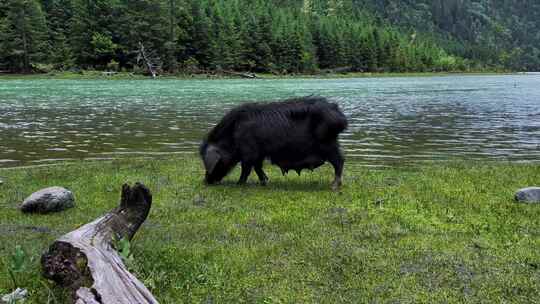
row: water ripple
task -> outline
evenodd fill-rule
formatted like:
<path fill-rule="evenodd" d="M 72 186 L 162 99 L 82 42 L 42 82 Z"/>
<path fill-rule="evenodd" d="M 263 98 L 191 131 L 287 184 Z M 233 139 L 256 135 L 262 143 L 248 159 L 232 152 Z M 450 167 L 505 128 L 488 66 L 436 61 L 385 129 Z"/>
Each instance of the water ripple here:
<path fill-rule="evenodd" d="M 349 120 L 350 127 L 341 137 L 342 146 L 348 158 L 354 158 L 366 166 L 383 167 L 422 161 L 436 161 L 457 158 L 527 162 L 540 161 L 540 75 L 508 75 L 504 76 L 465 76 L 402 78 L 373 78 L 322 80 L 310 79 L 266 80 L 137 80 L 115 81 L 87 80 L 9 80 L 0 82 L 0 166 L 20 166 L 36 163 L 52 163 L 63 160 L 84 159 L 105 159 L 138 155 L 153 156 L 195 152 L 202 137 L 220 118 L 227 110 L 245 101 L 275 100 L 293 96 L 320 95 L 328 97 L 340 104 Z"/>

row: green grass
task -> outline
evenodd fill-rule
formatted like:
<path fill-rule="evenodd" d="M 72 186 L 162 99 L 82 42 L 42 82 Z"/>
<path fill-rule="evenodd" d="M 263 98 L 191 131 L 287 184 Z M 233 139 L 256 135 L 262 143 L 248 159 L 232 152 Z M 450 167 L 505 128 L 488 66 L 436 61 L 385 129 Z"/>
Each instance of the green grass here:
<path fill-rule="evenodd" d="M 540 166 L 531 164 L 455 163 L 426 164 L 415 167 L 375 170 L 360 167 L 352 161 L 347 163 L 345 183 L 341 193 L 329 192 L 332 173 L 328 165 L 313 173 L 282 177 L 277 169 L 267 165 L 270 181 L 267 187 L 258 186 L 253 175 L 247 187 L 234 186 L 239 171 L 234 172 L 221 186 L 206 187 L 201 183 L 202 171 L 200 161 L 192 155 L 166 160 L 122 160 L 110 162 L 83 162 L 59 166 L 0 170 L 0 178 L 5 182 L 0 187 L 0 294 L 11 291 L 12 285 L 7 269 L 16 246 L 20 245 L 30 258 L 26 270 L 16 274 L 19 285 L 30 290 L 29 303 L 46 303 L 51 296 L 40 274 L 39 257 L 54 239 L 92 220 L 117 205 L 121 183 L 141 181 L 153 191 L 154 202 L 149 217 L 133 241 L 134 262 L 130 267 L 162 303 L 523 303 L 537 301 L 540 292 L 540 206 L 516 204 L 512 199 L 516 189 L 540 183 Z M 23 199 L 34 191 L 53 185 L 65 186 L 76 194 L 77 207 L 61 213 L 48 215 L 24 215 L 16 208 Z M 57 288 L 51 287 L 59 303 L 64 302 Z"/>

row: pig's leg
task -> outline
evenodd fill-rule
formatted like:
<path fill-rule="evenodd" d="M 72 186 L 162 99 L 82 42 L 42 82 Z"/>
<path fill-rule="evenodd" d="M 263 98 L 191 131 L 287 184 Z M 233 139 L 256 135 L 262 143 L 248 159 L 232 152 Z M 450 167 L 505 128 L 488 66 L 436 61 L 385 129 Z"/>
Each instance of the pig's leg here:
<path fill-rule="evenodd" d="M 264 171 L 263 170 L 263 161 L 259 161 L 261 162 L 257 162 L 255 166 L 254 165 L 255 171 L 260 181 L 261 185 L 263 185 L 263 186 L 267 184 L 268 178 Z"/>
<path fill-rule="evenodd" d="M 251 163 L 246 162 L 242 162 L 241 165 L 241 175 L 238 182 L 237 183 L 238 185 L 242 185 L 246 183 L 249 176 L 252 170 L 253 166 Z"/>
<path fill-rule="evenodd" d="M 332 189 L 335 191 L 339 189 L 341 187 L 342 183 L 342 176 L 344 164 L 344 159 L 339 149 L 339 147 L 334 147 L 336 148 L 331 150 L 333 151 L 328 155 L 328 160 L 330 163 L 334 168 L 335 172 L 335 176 L 334 180 L 332 184 Z"/>
<path fill-rule="evenodd" d="M 237 142 L 244 142 L 239 148 L 240 152 L 241 166 L 241 175 L 238 182 L 239 185 L 245 184 L 255 164 L 257 164 L 260 157 L 258 154 L 258 149 L 256 145 L 256 140 L 248 136 L 240 136 L 244 139 Z M 248 130 L 250 126 L 245 126 L 241 128 L 247 130 Z"/>

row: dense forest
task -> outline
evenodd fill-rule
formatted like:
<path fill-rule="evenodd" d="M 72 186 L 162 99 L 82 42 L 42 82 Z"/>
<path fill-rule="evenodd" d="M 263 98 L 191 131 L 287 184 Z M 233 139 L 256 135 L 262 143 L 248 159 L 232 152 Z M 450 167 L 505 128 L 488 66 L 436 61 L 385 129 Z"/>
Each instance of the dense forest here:
<path fill-rule="evenodd" d="M 230 71 L 242 71 L 276 73 L 313 73 L 322 71 L 345 70 L 364 72 L 456 71 L 503 69 L 514 70 L 540 70 L 540 1 L 482 0 L 239 0 L 1 0 L 0 5 L 0 71 L 22 73 L 43 71 L 92 69 L 118 71 L 141 71 L 141 44 L 151 61 L 165 73 L 188 73 Z"/>

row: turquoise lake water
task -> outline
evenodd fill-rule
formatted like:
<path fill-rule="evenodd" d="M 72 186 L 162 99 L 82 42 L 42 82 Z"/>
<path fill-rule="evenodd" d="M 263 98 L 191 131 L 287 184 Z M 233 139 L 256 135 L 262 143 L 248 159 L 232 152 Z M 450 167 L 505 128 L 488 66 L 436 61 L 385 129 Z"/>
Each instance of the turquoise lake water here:
<path fill-rule="evenodd" d="M 342 79 L 218 80 L 0 80 L 0 167 L 44 164 L 75 159 L 107 159 L 120 157 L 165 155 L 195 152 L 203 136 L 221 117 L 227 110 L 243 102 L 256 101 L 272 101 L 296 96 L 319 95 L 327 97 L 340 105 L 348 118 L 350 127 L 341 137 L 342 147 L 347 158 L 353 158 L 367 166 L 393 166 L 418 162 L 457 159 L 500 160 L 519 162 L 540 161 L 540 74 L 520 75 L 407 77 Z"/>

